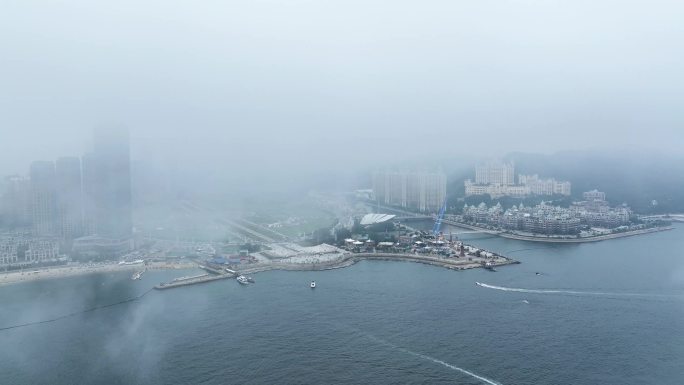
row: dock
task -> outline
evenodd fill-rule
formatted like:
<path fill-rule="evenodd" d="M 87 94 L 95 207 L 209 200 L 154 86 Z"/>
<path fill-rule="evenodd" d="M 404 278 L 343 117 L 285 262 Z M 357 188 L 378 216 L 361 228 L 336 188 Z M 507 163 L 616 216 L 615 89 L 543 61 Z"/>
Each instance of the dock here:
<path fill-rule="evenodd" d="M 160 290 L 192 285 L 197 284 L 213 281 L 230 278 L 234 277 L 230 275 L 208 275 L 201 278 L 197 278 L 189 280 L 178 281 L 174 281 L 166 283 L 161 283 L 158 285 L 154 286 L 154 288 Z"/>
<path fill-rule="evenodd" d="M 238 275 L 236 271 L 225 269 L 220 269 L 205 265 L 199 265 L 199 267 L 208 273 L 192 276 L 177 278 L 169 282 L 157 284 L 154 288 L 160 290 L 192 285 L 214 281 L 236 277 Z"/>

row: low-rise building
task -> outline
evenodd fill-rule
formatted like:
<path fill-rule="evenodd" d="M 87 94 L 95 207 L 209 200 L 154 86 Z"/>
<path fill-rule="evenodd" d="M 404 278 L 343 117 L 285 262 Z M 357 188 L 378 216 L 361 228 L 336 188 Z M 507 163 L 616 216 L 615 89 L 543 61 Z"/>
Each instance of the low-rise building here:
<path fill-rule="evenodd" d="M 60 255 L 59 240 L 51 238 L 35 238 L 30 234 L 18 233 L 0 234 L 0 266 L 8 267 L 21 266 L 44 263 L 54 262 L 65 257 Z"/>

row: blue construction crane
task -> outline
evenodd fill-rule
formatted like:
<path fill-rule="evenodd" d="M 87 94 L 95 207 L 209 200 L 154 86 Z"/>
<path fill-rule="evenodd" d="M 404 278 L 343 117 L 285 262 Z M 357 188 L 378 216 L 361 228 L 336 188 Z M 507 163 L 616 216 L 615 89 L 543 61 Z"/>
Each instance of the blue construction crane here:
<path fill-rule="evenodd" d="M 446 210 L 447 201 L 446 197 L 437 217 L 432 231 L 433 235 L 437 236 L 441 230 L 441 226 L 444 215 Z"/>

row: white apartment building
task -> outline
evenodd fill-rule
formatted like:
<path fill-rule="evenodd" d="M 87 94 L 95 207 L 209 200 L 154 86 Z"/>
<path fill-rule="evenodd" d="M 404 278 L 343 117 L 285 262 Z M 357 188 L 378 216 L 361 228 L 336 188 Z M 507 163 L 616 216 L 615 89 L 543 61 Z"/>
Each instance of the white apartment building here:
<path fill-rule="evenodd" d="M 567 181 L 558 181 L 552 178 L 548 179 L 540 179 L 537 174 L 531 175 L 526 175 L 520 174 L 518 178 L 520 184 L 523 185 L 528 186 L 531 194 L 538 195 L 551 195 L 558 194 L 567 196 L 571 196 L 571 184 Z"/>
<path fill-rule="evenodd" d="M 44 262 L 53 261 L 61 257 L 59 253 L 59 242 L 55 239 L 35 239 L 26 235 L 16 234 L 4 234 L 0 236 L 0 266 L 15 265 L 27 265 Z"/>
<path fill-rule="evenodd" d="M 490 184 L 511 185 L 515 184 L 515 180 L 514 165 L 511 163 L 490 162 L 476 166 L 475 184 Z"/>
<path fill-rule="evenodd" d="M 530 194 L 530 187 L 523 185 L 508 185 L 492 184 L 482 185 L 473 183 L 471 180 L 465 180 L 465 192 L 466 196 L 479 195 L 489 195 L 493 198 L 497 198 L 505 196 L 520 197 L 524 197 Z"/>
<path fill-rule="evenodd" d="M 583 195 L 584 200 L 589 202 L 596 201 L 604 201 L 606 200 L 606 196 L 605 192 L 603 192 L 599 191 L 595 189 L 587 192 L 584 192 Z"/>

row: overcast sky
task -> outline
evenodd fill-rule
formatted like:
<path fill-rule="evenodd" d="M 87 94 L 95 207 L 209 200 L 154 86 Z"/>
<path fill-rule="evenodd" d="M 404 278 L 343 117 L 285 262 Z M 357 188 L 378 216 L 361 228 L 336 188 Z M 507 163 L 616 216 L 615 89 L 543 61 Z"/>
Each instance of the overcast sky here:
<path fill-rule="evenodd" d="M 376 158 L 423 157 L 450 154 L 494 154 L 500 151 L 552 152 L 563 149 L 661 147 L 681 154 L 684 137 L 684 3 L 680 1 L 578 0 L 457 1 L 344 0 L 278 1 L 179 1 L 3 0 L 0 5 L 0 173 L 25 172 L 31 160 L 83 153 L 89 146 L 91 127 L 104 124 L 124 124 L 132 130 L 133 157 L 189 162 L 198 166 L 248 169 L 356 164 Z"/>

